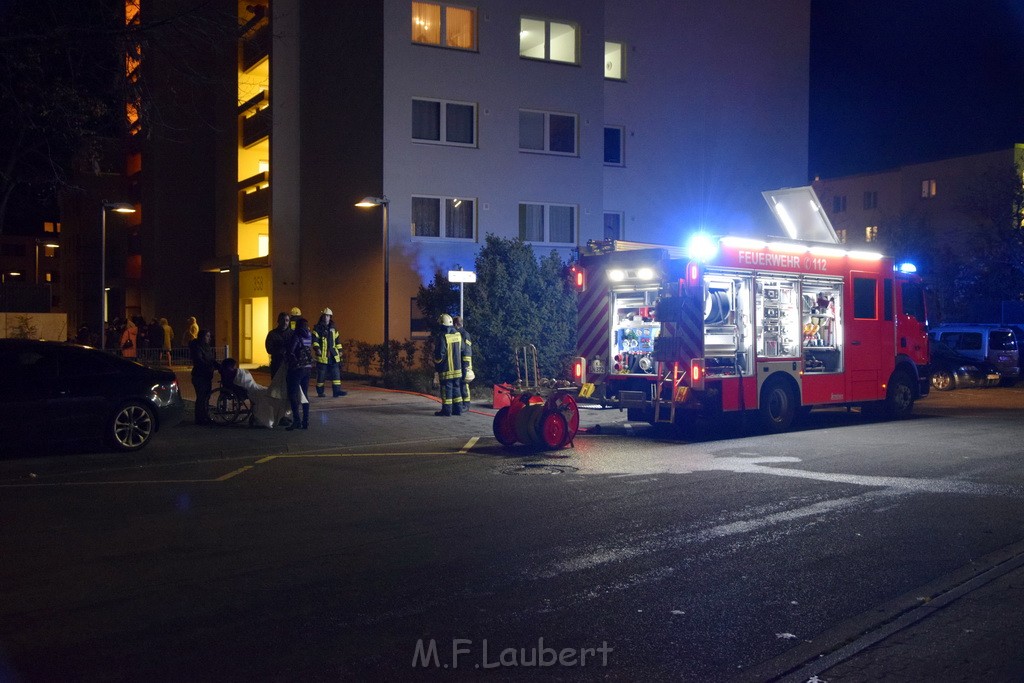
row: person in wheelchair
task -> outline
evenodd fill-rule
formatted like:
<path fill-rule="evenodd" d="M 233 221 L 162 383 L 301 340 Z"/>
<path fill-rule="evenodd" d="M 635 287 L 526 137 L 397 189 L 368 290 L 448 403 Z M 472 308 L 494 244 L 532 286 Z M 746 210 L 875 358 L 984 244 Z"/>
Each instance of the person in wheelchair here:
<path fill-rule="evenodd" d="M 240 367 L 235 359 L 227 358 L 222 361 L 220 370 L 222 390 L 229 391 L 241 400 L 249 400 L 251 404 L 251 425 L 269 428 L 277 426 L 283 421 L 290 422 L 291 410 L 286 391 L 283 387 L 266 387 L 256 382 L 249 371 Z"/>

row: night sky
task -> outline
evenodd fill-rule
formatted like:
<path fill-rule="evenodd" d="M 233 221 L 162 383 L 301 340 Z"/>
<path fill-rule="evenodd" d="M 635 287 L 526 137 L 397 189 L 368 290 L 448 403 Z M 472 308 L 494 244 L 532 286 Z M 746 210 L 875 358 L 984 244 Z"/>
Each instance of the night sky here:
<path fill-rule="evenodd" d="M 812 23 L 809 176 L 831 177 L 882 170 L 906 164 L 1002 149 L 1024 141 L 1024 0 L 812 0 Z"/>

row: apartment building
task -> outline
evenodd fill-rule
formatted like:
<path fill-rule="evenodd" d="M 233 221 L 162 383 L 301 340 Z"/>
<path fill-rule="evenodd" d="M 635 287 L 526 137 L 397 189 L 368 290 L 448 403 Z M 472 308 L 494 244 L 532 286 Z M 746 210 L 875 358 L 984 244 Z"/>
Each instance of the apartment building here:
<path fill-rule="evenodd" d="M 887 232 L 903 224 L 925 225 L 936 242 L 955 243 L 966 239 L 983 225 L 983 217 L 978 216 L 974 206 L 978 198 L 990 193 L 992 182 L 1016 168 L 1017 178 L 1024 180 L 1024 143 L 992 152 L 908 165 L 880 172 L 825 179 L 815 178 L 813 185 L 840 239 L 850 244 L 889 243 Z"/>
<path fill-rule="evenodd" d="M 1000 150 L 904 166 L 880 172 L 816 180 L 812 183 L 840 239 L 850 245 L 866 245 L 916 263 L 934 291 L 941 310 L 956 319 L 997 319 L 1000 300 L 1018 300 L 1024 293 L 1016 289 L 1011 277 L 1000 276 L 971 261 L 986 260 L 988 251 L 994 248 L 997 226 L 1009 227 L 1014 213 L 1020 221 L 1020 205 L 1014 206 L 1024 194 L 1024 144 L 1016 144 Z"/>
<path fill-rule="evenodd" d="M 267 362 L 262 340 L 279 312 L 298 305 L 313 321 L 323 307 L 332 307 L 343 337 L 380 343 L 387 309 L 391 339 L 414 337 L 419 313 L 412 300 L 437 270 L 470 269 L 486 235 L 525 239 L 542 255 L 554 250 L 566 260 L 578 245 L 607 236 L 661 243 L 682 243 L 694 229 L 744 234 L 771 234 L 774 225 L 760 192 L 806 183 L 810 0 L 775 3 L 636 0 L 481 0 L 455 3 L 402 0 L 350 3 L 333 0 L 238 0 L 234 46 L 212 51 L 205 67 L 211 76 L 204 108 L 218 125 L 189 134 L 187 144 L 147 141 L 133 167 L 139 194 L 141 314 L 179 318 L 194 314 L 245 362 Z M 166 56 L 140 54 L 141 69 L 152 90 L 172 68 Z M 172 15 L 176 0 L 128 0 L 145 18 Z M 377 202 L 368 209 L 354 206 L 366 196 Z"/>

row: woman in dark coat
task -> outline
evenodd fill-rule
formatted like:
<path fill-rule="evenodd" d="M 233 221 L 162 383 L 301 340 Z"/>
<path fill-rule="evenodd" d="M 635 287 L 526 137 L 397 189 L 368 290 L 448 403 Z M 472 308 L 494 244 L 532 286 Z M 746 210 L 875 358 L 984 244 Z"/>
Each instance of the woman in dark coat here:
<path fill-rule="evenodd" d="M 208 330 L 200 330 L 198 337 L 190 342 L 189 348 L 192 365 L 191 380 L 196 392 L 195 407 L 195 422 L 199 425 L 211 424 L 208 412 L 208 403 L 212 388 L 212 383 L 215 370 L 219 369 L 219 365 L 215 358 L 215 352 L 211 345 L 212 333 Z"/>
<path fill-rule="evenodd" d="M 297 428 L 308 429 L 309 406 L 308 401 L 308 388 L 311 369 L 313 365 L 312 338 L 307 318 L 299 317 L 296 322 L 295 330 L 288 343 L 288 351 L 286 355 L 286 361 L 288 365 L 287 378 L 288 392 L 292 408 L 293 422 L 286 430 L 292 430 Z M 301 404 L 301 426 L 299 421 L 300 410 Z"/>

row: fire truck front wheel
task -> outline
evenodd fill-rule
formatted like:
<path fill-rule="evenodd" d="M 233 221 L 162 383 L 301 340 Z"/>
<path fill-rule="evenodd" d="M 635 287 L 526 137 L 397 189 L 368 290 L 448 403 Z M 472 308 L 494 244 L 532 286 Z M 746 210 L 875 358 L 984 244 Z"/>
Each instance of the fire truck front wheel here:
<path fill-rule="evenodd" d="M 913 378 L 906 372 L 901 370 L 894 373 L 888 385 L 885 404 L 890 417 L 896 419 L 902 419 L 907 417 L 911 414 L 915 400 Z"/>
<path fill-rule="evenodd" d="M 766 383 L 761 392 L 760 410 L 763 424 L 767 430 L 777 433 L 787 431 L 793 424 L 798 408 L 798 402 L 796 392 L 789 381 L 777 379 Z"/>

